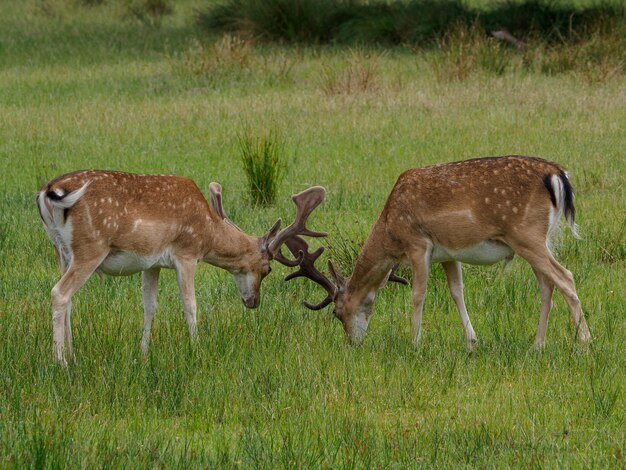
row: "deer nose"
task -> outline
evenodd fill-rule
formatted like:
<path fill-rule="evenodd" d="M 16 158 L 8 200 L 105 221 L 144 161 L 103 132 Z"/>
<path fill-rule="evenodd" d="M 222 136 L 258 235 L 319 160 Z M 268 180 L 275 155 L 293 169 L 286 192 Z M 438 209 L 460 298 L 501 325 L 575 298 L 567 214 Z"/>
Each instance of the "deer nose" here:
<path fill-rule="evenodd" d="M 259 301 L 259 297 L 257 296 L 253 296 L 246 298 L 242 298 L 242 301 L 246 308 L 254 309 L 258 307 L 260 302 Z"/>

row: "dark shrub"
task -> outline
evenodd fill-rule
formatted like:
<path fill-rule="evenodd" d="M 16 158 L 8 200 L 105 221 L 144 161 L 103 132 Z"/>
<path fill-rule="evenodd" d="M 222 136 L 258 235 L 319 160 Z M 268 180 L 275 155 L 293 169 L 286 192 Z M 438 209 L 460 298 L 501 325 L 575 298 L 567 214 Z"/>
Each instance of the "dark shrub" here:
<path fill-rule="evenodd" d="M 350 10 L 353 2 L 337 0 L 228 0 L 198 15 L 198 21 L 201 27 L 210 31 L 240 32 L 250 34 L 255 37 L 271 40 L 294 42 L 318 43 L 329 42 L 332 38 L 338 26 L 346 16 L 345 12 Z"/>
<path fill-rule="evenodd" d="M 568 6 L 551 0 L 529 0 L 522 3 L 506 2 L 489 11 L 482 13 L 480 21 L 486 31 L 490 31 L 504 28 L 519 37 L 525 37 L 532 33 L 539 36 L 548 41 L 572 39 L 587 37 L 596 32 L 598 28 L 610 28 L 617 27 L 618 20 L 623 23 L 625 15 L 624 8 L 608 3 L 590 7 L 580 7 Z"/>
<path fill-rule="evenodd" d="M 384 1 L 332 0 L 225 0 L 198 14 L 198 21 L 201 27 L 210 32 L 237 32 L 272 41 L 310 43 L 367 43 L 432 45 L 454 26 L 476 24 L 481 28 L 484 34 L 503 28 L 520 37 L 538 36 L 547 41 L 561 41 L 591 36 L 599 30 L 624 29 L 625 8 L 614 3 L 606 3 L 584 8 L 561 4 L 551 0 L 529 0 L 521 3 L 509 1 L 487 10 L 470 9 L 462 0 L 416 0 L 389 2 Z"/>

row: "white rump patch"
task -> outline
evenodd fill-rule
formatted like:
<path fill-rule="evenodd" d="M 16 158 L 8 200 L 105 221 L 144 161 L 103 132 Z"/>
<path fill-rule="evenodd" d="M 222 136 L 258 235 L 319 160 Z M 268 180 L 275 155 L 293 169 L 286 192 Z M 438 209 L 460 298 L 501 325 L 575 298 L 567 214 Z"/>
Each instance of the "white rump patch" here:
<path fill-rule="evenodd" d="M 52 205 L 53 201 L 45 196 L 45 192 L 40 192 L 37 200 L 45 231 L 52 243 L 56 248 L 65 265 L 69 264 L 73 256 L 71 247 L 73 235 L 73 227 L 71 219 L 64 220 L 63 209 Z"/>
<path fill-rule="evenodd" d="M 61 258 L 66 265 L 70 263 L 73 256 L 72 250 L 73 228 L 71 217 L 65 218 L 64 210 L 73 207 L 76 203 L 84 194 L 92 181 L 87 181 L 82 187 L 77 190 L 65 195 L 60 189 L 56 188 L 53 192 L 58 196 L 64 198 L 61 200 L 55 200 L 46 196 L 45 192 L 39 192 L 38 204 L 46 232 L 49 238 L 58 251 Z"/>

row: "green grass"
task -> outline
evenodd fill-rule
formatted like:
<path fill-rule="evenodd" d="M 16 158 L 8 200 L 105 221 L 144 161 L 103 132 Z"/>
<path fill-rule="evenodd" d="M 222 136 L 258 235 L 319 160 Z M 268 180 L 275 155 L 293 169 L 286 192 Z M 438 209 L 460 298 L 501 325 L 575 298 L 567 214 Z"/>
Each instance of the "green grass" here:
<path fill-rule="evenodd" d="M 204 40 L 191 26 L 199 2 L 178 2 L 158 30 L 116 16 L 115 5 L 67 8 L 60 0 L 51 3 L 59 14 L 42 13 L 39 1 L 0 2 L 0 382 L 0 467 L 302 467 L 624 467 L 626 451 L 626 290 L 626 191 L 624 184 L 626 136 L 626 82 L 622 74 L 594 82 L 575 70 L 552 76 L 514 66 L 498 75 L 478 67 L 461 80 L 439 80 L 432 67 L 440 52 L 251 46 L 246 67 L 229 67 L 223 75 L 196 73 L 188 64 Z M 414 350 L 410 335 L 411 294 L 406 286 L 388 286 L 381 293 L 363 346 L 346 346 L 340 326 L 328 309 L 315 314 L 300 306 L 303 299 L 320 299 L 325 293 L 303 281 L 282 282 L 288 270 L 277 265 L 264 283 L 261 308 L 245 311 L 229 273 L 206 265 L 198 269 L 199 342 L 191 346 L 173 272 L 163 272 L 149 359 L 144 365 L 139 346 L 143 318 L 139 277 L 92 279 L 74 296 L 73 322 L 77 363 L 64 370 L 53 363 L 50 290 L 59 276 L 52 249 L 43 231 L 33 198 L 42 183 L 64 172 L 89 167 L 145 172 L 173 172 L 193 178 L 206 192 L 210 181 L 221 182 L 228 216 L 247 232 L 262 235 L 278 216 L 290 221 L 294 211 L 289 196 L 313 184 L 325 185 L 329 194 L 308 225 L 329 232 L 327 256 L 348 260 L 366 236 L 399 173 L 410 167 L 508 152 L 543 156 L 568 166 L 574 184 L 582 242 L 564 234 L 557 256 L 573 273 L 594 340 L 590 349 L 577 348 L 564 299 L 556 294 L 544 353 L 530 351 L 538 320 L 540 295 L 531 269 L 517 258 L 507 267 L 464 267 L 467 306 L 480 341 L 475 353 L 465 352 L 463 331 L 440 268 L 433 267 L 426 302 L 422 345 Z M 245 127 L 262 134 L 274 128 L 284 136 L 290 161 L 274 207 L 259 209 L 249 204 L 236 141 Z M 366 69 L 374 85 L 328 93 L 329 69 L 339 77 Z M 234 65 L 240 55 L 224 53 Z"/>
<path fill-rule="evenodd" d="M 284 141 L 276 132 L 269 131 L 267 135 L 260 136 L 244 135 L 239 135 L 240 158 L 243 170 L 246 176 L 250 201 L 256 206 L 272 206 L 276 201 L 276 197 L 286 168 L 286 158 L 283 153 Z"/>

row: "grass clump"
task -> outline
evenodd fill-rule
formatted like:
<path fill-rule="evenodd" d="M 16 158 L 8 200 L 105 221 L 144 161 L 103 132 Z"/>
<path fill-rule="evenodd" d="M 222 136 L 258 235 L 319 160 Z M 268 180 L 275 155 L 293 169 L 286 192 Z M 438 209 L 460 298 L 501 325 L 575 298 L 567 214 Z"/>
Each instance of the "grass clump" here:
<path fill-rule="evenodd" d="M 487 37 L 476 25 L 468 26 L 461 24 L 455 27 L 438 42 L 438 51 L 431 56 L 429 62 L 439 82 L 464 81 L 469 75 L 478 69 L 497 76 L 503 75 L 509 67 L 510 69 L 516 53 L 493 37 Z"/>
<path fill-rule="evenodd" d="M 254 41 L 238 35 L 226 34 L 212 43 L 207 43 L 194 38 L 186 49 L 179 55 L 174 63 L 177 72 L 190 76 L 201 85 L 209 85 L 211 89 L 223 87 L 225 83 L 239 83 L 246 86 L 261 85 L 266 85 L 270 86 L 290 83 L 292 69 L 297 59 L 289 51 L 279 50 L 264 53 L 259 47 L 255 47 Z"/>
<path fill-rule="evenodd" d="M 164 17 L 173 13 L 173 8 L 168 0 L 125 0 L 122 4 L 126 14 L 128 17 L 133 18 L 145 25 L 159 28 L 161 25 Z"/>
<path fill-rule="evenodd" d="M 351 94 L 369 92 L 378 90 L 380 85 L 378 79 L 379 72 L 376 58 L 372 58 L 367 54 L 361 51 L 353 51 L 347 59 L 339 66 L 334 66 L 331 64 L 324 64 L 322 72 L 322 83 L 321 87 L 324 94 L 329 96 L 345 94 L 347 95 Z"/>
<path fill-rule="evenodd" d="M 284 141 L 276 131 L 270 131 L 267 135 L 259 137 L 249 136 L 239 136 L 238 141 L 240 152 L 240 156 L 248 186 L 248 192 L 253 205 L 268 206 L 275 204 L 279 186 L 284 176 L 286 166 L 284 154 Z"/>
<path fill-rule="evenodd" d="M 183 69 L 193 75 L 205 77 L 209 77 L 226 78 L 226 76 L 235 76 L 246 72 L 250 65 L 252 52 L 249 43 L 240 37 L 232 35 L 225 35 L 209 47 L 198 40 L 194 40 L 188 49 L 183 53 L 182 60 Z"/>
<path fill-rule="evenodd" d="M 606 81 L 617 76 L 623 75 L 626 69 L 626 36 L 620 36 L 619 32 L 604 33 L 600 32 L 587 39 L 578 41 L 574 43 L 543 44 L 528 50 L 525 55 L 529 67 L 546 75 L 554 75 L 571 72 L 581 75 L 588 84 Z"/>

